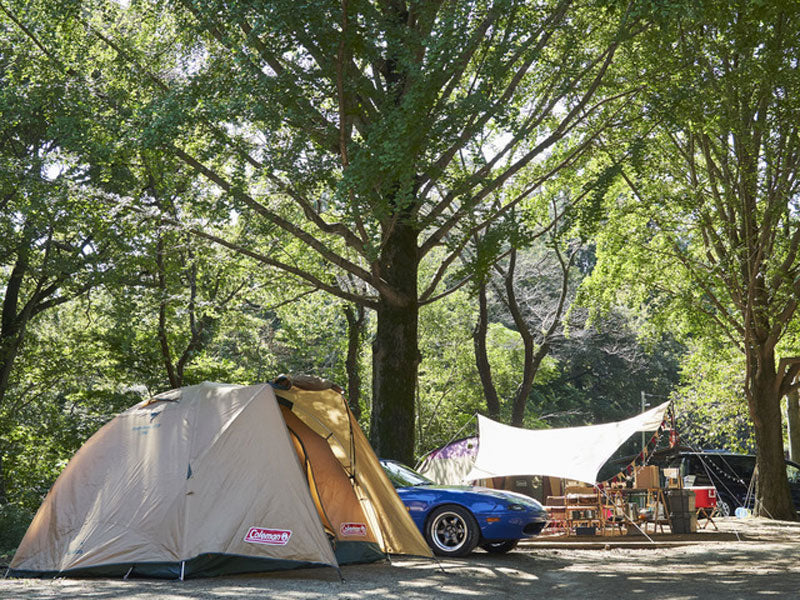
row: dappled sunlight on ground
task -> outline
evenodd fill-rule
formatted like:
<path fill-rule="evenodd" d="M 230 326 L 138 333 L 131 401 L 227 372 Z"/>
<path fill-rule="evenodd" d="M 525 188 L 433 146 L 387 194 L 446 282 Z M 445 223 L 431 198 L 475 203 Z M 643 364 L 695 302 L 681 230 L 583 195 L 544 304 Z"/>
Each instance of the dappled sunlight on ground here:
<path fill-rule="evenodd" d="M 343 567 L 344 583 L 334 569 L 319 568 L 267 574 L 184 581 L 142 580 L 0 580 L 0 599 L 43 600 L 58 598 L 153 600 L 220 600 L 263 597 L 292 599 L 413 600 L 420 598 L 462 599 L 507 597 L 556 599 L 561 598 L 584 598 L 614 600 L 637 597 L 676 600 L 695 600 L 775 597 L 788 598 L 800 597 L 800 524 L 777 524 L 749 519 L 750 523 L 722 521 L 721 529 L 739 526 L 745 541 L 699 543 L 683 547 L 617 548 L 589 550 L 522 547 L 507 555 L 496 556 L 479 551 L 464 559 L 427 560 L 394 558 L 391 562 Z"/>

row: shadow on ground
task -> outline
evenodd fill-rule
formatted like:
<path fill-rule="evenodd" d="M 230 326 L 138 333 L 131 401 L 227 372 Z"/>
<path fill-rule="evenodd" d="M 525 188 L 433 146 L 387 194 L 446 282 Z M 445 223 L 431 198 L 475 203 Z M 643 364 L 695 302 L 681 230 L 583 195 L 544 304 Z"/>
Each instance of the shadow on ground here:
<path fill-rule="evenodd" d="M 323 598 L 413 600 L 420 598 L 452 599 L 505 597 L 558 599 L 563 598 L 586 598 L 605 600 L 621 600 L 638 597 L 683 600 L 722 598 L 800 597 L 800 542 L 783 540 L 779 542 L 763 541 L 720 542 L 676 548 L 584 550 L 560 549 L 519 549 L 505 556 L 490 555 L 480 551 L 465 559 L 436 561 L 417 559 L 395 560 L 391 563 L 343 567 L 344 583 L 334 569 L 313 569 L 260 575 L 184 581 L 140 580 L 0 580 L 0 598 L 35 600 L 58 598 L 149 600 L 222 600 L 258 598 L 319 599 Z M 800 534 L 800 527 L 783 532 Z"/>

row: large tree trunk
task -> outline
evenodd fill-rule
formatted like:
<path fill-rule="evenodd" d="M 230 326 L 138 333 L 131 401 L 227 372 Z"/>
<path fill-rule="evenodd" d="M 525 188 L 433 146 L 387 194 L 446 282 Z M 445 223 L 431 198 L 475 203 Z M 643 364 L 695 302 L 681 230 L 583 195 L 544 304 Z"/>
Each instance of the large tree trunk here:
<path fill-rule="evenodd" d="M 395 293 L 390 298 L 385 294 L 380 294 L 377 311 L 377 329 L 373 345 L 373 405 L 370 435 L 373 446 L 380 457 L 396 459 L 414 465 L 414 430 L 416 377 L 419 355 L 417 344 L 418 322 L 417 281 L 418 260 L 416 240 L 418 235 L 412 226 L 399 220 L 390 226 L 380 260 L 382 277 Z"/>
<path fill-rule="evenodd" d="M 158 288 L 160 293 L 158 317 L 158 336 L 163 362 L 171 389 L 176 389 L 182 387 L 182 382 L 175 371 L 173 363 L 167 335 L 167 314 L 166 310 L 168 298 L 166 279 L 166 271 L 163 260 L 164 258 L 164 249 L 163 240 L 159 234 L 156 249 L 156 256 Z"/>
<path fill-rule="evenodd" d="M 787 395 L 787 423 L 789 446 L 789 455 L 790 459 L 796 462 L 800 461 L 800 391 L 794 390 Z"/>
<path fill-rule="evenodd" d="M 475 353 L 476 365 L 480 378 L 487 407 L 488 416 L 496 420 L 499 416 L 500 404 L 496 389 L 494 385 L 486 346 L 488 326 L 488 315 L 486 285 L 482 284 L 479 289 L 478 299 L 479 303 L 479 315 L 473 334 L 473 340 Z"/>
<path fill-rule="evenodd" d="M 784 459 L 784 455 L 781 414 L 774 355 L 771 349 L 762 349 L 759 359 L 756 364 L 752 364 L 756 357 L 751 357 L 750 376 L 751 386 L 749 397 L 749 412 L 754 425 L 757 450 L 757 469 L 756 494 L 757 504 L 754 511 L 756 515 L 781 520 L 797 520 L 797 514 L 794 508 L 790 493 Z"/>

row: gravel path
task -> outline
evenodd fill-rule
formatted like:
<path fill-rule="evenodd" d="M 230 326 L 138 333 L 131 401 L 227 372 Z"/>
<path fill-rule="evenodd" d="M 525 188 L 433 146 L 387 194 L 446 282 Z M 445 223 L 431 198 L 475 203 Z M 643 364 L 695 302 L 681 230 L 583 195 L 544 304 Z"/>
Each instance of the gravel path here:
<path fill-rule="evenodd" d="M 61 598 L 152 600 L 222 600 L 259 598 L 314 599 L 333 598 L 354 600 L 379 599 L 414 600 L 420 598 L 453 599 L 478 598 L 578 598 L 616 600 L 639 597 L 673 599 L 800 598 L 800 524 L 768 522 L 758 519 L 738 520 L 718 520 L 723 530 L 741 532 L 742 541 L 701 541 L 679 547 L 627 548 L 610 545 L 604 549 L 537 548 L 534 544 L 526 544 L 504 557 L 478 552 L 465 559 L 441 561 L 441 569 L 434 561 L 399 559 L 394 562 L 343 567 L 344 583 L 333 569 L 312 569 L 253 576 L 240 576 L 179 582 L 158 580 L 0 580 L 0 599 L 34 600 Z"/>

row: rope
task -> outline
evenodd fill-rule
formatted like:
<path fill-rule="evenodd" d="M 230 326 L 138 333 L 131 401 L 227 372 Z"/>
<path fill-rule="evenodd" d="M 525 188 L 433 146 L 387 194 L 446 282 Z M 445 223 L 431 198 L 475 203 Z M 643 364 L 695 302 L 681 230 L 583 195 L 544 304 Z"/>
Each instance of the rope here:
<path fill-rule="evenodd" d="M 623 512 L 623 517 L 628 521 L 642 533 L 651 543 L 656 544 L 656 542 L 648 535 L 646 531 L 639 526 L 637 522 L 633 521 L 628 515 Z M 611 499 L 609 495 L 604 488 L 599 487 L 595 486 L 605 497 L 608 502 L 611 503 Z M 658 507 L 656 507 L 655 511 L 654 519 L 658 519 Z"/>
<path fill-rule="evenodd" d="M 717 490 L 717 487 L 711 474 L 711 471 L 705 456 L 703 456 L 702 451 L 699 450 L 689 442 L 687 442 L 687 446 L 692 449 L 692 450 L 698 458 L 712 486 Z M 735 497 L 729 487 L 721 480 L 719 480 L 726 492 L 733 497 Z M 734 533 L 737 537 L 737 541 L 741 542 L 740 529 L 734 524 Z M 729 464 L 723 460 L 728 468 L 732 470 Z"/>

